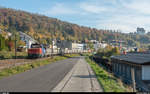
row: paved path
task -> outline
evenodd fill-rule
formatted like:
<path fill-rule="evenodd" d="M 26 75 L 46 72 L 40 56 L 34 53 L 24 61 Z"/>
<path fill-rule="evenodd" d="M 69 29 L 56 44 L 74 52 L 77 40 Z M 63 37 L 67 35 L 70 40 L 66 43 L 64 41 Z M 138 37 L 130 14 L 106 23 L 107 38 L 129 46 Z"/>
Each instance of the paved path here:
<path fill-rule="evenodd" d="M 76 58 L 65 59 L 67 60 L 58 61 L 54 63 L 27 71 L 23 73 L 18 74 L 8 77 L 4 78 L 0 80 L 0 92 L 101 92 L 102 90 L 96 78 L 96 77 L 88 64 L 85 60 L 84 57 L 74 57 Z"/>
<path fill-rule="evenodd" d="M 85 61 L 84 57 L 81 57 L 77 63 L 72 69 L 65 77 L 52 91 L 53 92 L 101 92 L 103 91 L 96 78 L 96 77 L 88 63 Z"/>
<path fill-rule="evenodd" d="M 72 58 L 60 61 L 54 62 L 56 63 L 48 64 L 48 65 L 37 68 L 27 71 L 23 73 L 18 74 L 8 77 L 4 78 L 0 80 L 0 92 L 32 92 L 48 92 L 52 90 L 65 76 L 72 68 L 76 63 L 79 59 L 78 57 L 76 58 Z"/>

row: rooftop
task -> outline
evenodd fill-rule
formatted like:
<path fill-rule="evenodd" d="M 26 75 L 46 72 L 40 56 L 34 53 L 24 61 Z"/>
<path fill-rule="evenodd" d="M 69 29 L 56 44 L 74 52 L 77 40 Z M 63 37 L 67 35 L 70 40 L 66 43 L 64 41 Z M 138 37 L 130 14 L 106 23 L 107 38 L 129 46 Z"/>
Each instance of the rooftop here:
<path fill-rule="evenodd" d="M 142 65 L 146 64 L 150 64 L 150 53 L 128 53 L 125 55 L 112 56 L 111 58 L 121 60 L 126 61 L 130 63 L 138 64 Z"/>

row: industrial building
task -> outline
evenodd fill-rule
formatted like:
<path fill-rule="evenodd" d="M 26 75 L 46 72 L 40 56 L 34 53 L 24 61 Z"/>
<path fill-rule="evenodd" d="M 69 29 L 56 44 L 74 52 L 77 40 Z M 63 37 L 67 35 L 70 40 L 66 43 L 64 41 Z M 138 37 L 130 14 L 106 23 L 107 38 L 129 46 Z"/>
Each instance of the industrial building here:
<path fill-rule="evenodd" d="M 60 48 L 64 49 L 66 51 L 72 50 L 74 52 L 81 52 L 88 49 L 86 49 L 87 47 L 87 45 L 83 43 L 74 43 L 70 41 L 64 40 L 61 41 L 56 43 L 57 47 Z"/>
<path fill-rule="evenodd" d="M 145 33 L 145 29 L 143 28 L 141 28 L 137 27 L 137 34 L 142 35 L 146 34 Z"/>
<path fill-rule="evenodd" d="M 97 42 L 93 44 L 94 48 L 96 51 L 100 48 L 104 48 L 109 44 L 105 43 L 103 43 Z"/>
<path fill-rule="evenodd" d="M 127 84 L 132 84 L 131 68 L 132 69 L 134 70 L 134 75 L 136 84 L 136 88 L 141 91 L 150 91 L 150 53 L 146 52 L 148 53 L 130 53 L 122 55 L 116 56 L 112 56 L 111 58 L 112 68 L 112 72 L 113 72 L 115 76 L 119 77 Z"/>

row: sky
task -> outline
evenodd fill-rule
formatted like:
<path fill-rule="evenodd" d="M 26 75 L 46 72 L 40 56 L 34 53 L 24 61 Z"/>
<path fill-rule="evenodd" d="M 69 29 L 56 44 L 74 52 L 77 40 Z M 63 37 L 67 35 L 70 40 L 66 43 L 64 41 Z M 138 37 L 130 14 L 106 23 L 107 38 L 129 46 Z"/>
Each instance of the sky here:
<path fill-rule="evenodd" d="M 55 18 L 72 23 L 74 23 L 82 26 L 86 26 L 99 29 L 104 29 L 108 30 L 110 29 L 115 30 L 119 30 L 124 33 L 135 32 L 137 27 L 141 27 L 145 28 L 146 31 L 150 31 L 150 0 L 0 0 L 0 6 L 8 8 L 10 8 L 22 10 L 33 13 L 36 13 L 44 15 Z"/>

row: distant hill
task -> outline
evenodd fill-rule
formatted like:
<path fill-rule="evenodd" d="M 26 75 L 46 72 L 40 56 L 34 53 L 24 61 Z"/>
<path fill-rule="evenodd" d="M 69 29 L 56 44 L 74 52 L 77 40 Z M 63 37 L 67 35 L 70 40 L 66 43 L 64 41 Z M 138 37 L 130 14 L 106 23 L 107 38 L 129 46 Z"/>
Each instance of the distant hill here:
<path fill-rule="evenodd" d="M 109 42 L 110 41 L 116 39 L 126 41 L 128 45 L 130 42 L 130 45 L 136 45 L 139 40 L 140 43 L 144 43 L 150 42 L 150 40 L 149 35 L 146 40 L 146 42 L 143 39 L 141 42 L 140 38 L 142 37 L 135 38 L 138 36 L 126 34 L 114 31 L 115 30 L 99 30 L 95 28 L 91 28 L 77 25 L 78 24 L 75 24 L 59 20 L 58 19 L 45 16 L 42 15 L 29 13 L 24 11 L 16 10 L 8 8 L 0 8 L 0 29 L 4 31 L 10 31 L 8 32 L 16 31 L 20 31 L 24 32 L 28 34 L 40 42 L 45 43 L 49 43 L 51 38 L 52 38 L 51 35 L 55 36 L 54 37 L 54 38 L 62 40 L 68 40 L 86 42 L 84 41 L 88 42 L 88 40 L 97 40 L 101 41 L 101 40 Z"/>

